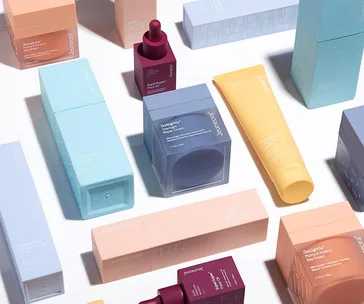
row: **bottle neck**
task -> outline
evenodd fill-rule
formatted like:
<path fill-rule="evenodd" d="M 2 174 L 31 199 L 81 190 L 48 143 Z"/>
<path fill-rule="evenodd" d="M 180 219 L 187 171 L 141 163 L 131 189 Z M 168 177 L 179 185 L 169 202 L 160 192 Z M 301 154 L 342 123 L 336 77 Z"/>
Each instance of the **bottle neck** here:
<path fill-rule="evenodd" d="M 185 304 L 184 293 L 181 286 L 178 284 L 176 285 L 175 285 L 164 288 L 158 290 L 158 296 L 155 298 L 138 303 L 141 304 Z"/>

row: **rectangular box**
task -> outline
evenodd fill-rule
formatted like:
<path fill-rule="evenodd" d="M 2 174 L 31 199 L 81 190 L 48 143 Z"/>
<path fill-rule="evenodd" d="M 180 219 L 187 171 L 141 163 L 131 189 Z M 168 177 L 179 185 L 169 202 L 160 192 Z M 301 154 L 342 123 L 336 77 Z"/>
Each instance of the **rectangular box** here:
<path fill-rule="evenodd" d="M 131 208 L 134 204 L 134 189 L 133 172 L 98 85 L 95 77 L 87 60 L 84 59 L 39 69 L 43 105 L 66 172 L 78 204 L 83 220 Z"/>
<path fill-rule="evenodd" d="M 92 239 L 93 253 L 102 279 L 104 283 L 136 275 L 233 249 L 265 240 L 267 231 L 268 215 L 256 191 L 250 190 L 176 208 L 96 228 L 92 230 Z"/>
<path fill-rule="evenodd" d="M 37 192 L 28 166 L 19 142 L 15 142 L 0 146 L 0 189 L 1 193 L 0 208 L 0 220 L 24 298 L 25 304 L 30 303 L 64 293 L 64 289 L 62 269 Z"/>
<path fill-rule="evenodd" d="M 183 27 L 192 50 L 230 42 L 266 35 L 289 30 L 295 29 L 297 21 L 299 0 L 280 0 L 276 1 L 266 0 L 255 1 L 245 0 L 199 0 L 184 4 Z"/>
<path fill-rule="evenodd" d="M 344 202 L 281 217 L 277 248 L 276 259 L 294 303 L 316 304 L 351 303 L 362 303 L 364 299 L 363 281 L 364 275 L 364 232 L 349 203 Z"/>
<path fill-rule="evenodd" d="M 153 166 L 165 196 L 168 197 L 194 190 L 228 183 L 229 179 L 231 140 L 227 130 L 206 84 L 195 86 L 145 97 L 144 98 L 144 139 L 147 149 L 152 160 Z"/>

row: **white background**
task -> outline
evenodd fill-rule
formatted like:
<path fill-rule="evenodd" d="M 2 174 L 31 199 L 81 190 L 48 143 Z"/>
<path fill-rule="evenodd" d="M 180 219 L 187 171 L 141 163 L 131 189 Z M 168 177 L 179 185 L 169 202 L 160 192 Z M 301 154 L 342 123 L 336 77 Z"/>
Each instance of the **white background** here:
<path fill-rule="evenodd" d="M 233 256 L 247 287 L 245 304 L 279 303 L 290 304 L 287 292 L 274 261 L 280 216 L 324 205 L 346 200 L 347 193 L 333 173 L 331 166 L 335 153 L 342 110 L 363 104 L 363 80 L 360 80 L 356 100 L 310 111 L 304 107 L 290 77 L 290 53 L 293 48 L 295 32 L 293 31 L 193 51 L 186 46 L 181 35 L 182 8 L 183 0 L 158 0 L 158 16 L 166 32 L 178 62 L 177 75 L 177 89 L 207 82 L 232 139 L 230 184 L 168 199 L 158 197 L 159 190 L 142 141 L 142 101 L 138 100 L 133 78 L 133 51 L 121 49 L 114 25 L 114 4 L 108 0 L 79 0 L 78 4 L 80 55 L 89 59 L 135 173 L 135 207 L 130 210 L 86 221 L 81 220 L 41 106 L 37 68 L 21 71 L 13 68 L 15 60 L 5 28 L 4 16 L 0 13 L 0 144 L 18 140 L 22 143 L 64 271 L 66 294 L 43 301 L 44 304 L 82 304 L 102 298 L 106 304 L 135 304 L 142 300 L 155 296 L 158 288 L 175 284 L 177 269 L 229 255 Z M 91 253 L 91 228 L 137 216 L 244 190 L 256 187 L 270 216 L 268 241 L 243 248 L 107 284 L 101 284 Z M 292 206 L 277 206 L 274 201 L 226 106 L 211 81 L 213 76 L 258 64 L 264 64 L 271 84 L 315 184 L 315 190 L 308 203 Z M 22 299 L 3 237 L 0 233 L 0 304 L 22 304 Z M 364 215 L 358 214 L 363 223 Z"/>

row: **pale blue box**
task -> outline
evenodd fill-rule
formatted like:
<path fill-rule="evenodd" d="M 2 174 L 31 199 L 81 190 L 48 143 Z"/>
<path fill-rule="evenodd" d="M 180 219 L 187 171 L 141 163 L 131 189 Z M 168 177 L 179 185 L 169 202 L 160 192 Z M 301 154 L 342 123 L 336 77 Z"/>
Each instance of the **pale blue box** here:
<path fill-rule="evenodd" d="M 355 97 L 361 63 L 364 44 L 364 0 L 300 0 L 298 20 L 292 67 L 292 76 L 305 103 L 308 108 L 315 108 L 350 100 Z"/>
<path fill-rule="evenodd" d="M 134 204 L 134 185 L 133 172 L 103 97 L 87 59 L 82 59 L 39 69 L 39 73 L 43 105 L 66 172 L 78 204 L 83 220 L 131 208 Z"/>
<path fill-rule="evenodd" d="M 233 0 L 199 0 L 184 4 L 183 23 L 183 28 L 192 49 L 197 49 L 231 42 L 280 32 L 295 29 L 297 22 L 299 0 Z"/>
<path fill-rule="evenodd" d="M 30 303 L 64 293 L 64 287 L 62 269 L 38 195 L 28 166 L 19 142 L 15 142 L 0 146 L 0 188 L 1 195 L 0 206 L 0 219 L 1 223 L 19 282 L 24 298 L 25 303 Z"/>

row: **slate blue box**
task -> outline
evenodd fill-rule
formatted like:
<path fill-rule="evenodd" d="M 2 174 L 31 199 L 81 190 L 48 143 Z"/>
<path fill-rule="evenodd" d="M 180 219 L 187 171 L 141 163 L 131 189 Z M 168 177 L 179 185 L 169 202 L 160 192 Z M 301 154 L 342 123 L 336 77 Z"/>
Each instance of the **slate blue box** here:
<path fill-rule="evenodd" d="M 87 59 L 80 60 L 49 66 L 39 69 L 39 73 L 43 105 L 66 172 L 75 196 L 83 219 L 87 219 L 131 208 L 134 204 L 134 187 L 133 172 L 103 97 Z"/>
<path fill-rule="evenodd" d="M 164 194 L 168 197 L 194 190 L 228 183 L 229 179 L 231 140 L 227 130 L 206 84 L 195 86 L 145 97 L 144 98 L 144 138 L 145 144 L 152 161 L 154 169 Z"/>
<path fill-rule="evenodd" d="M 355 202 L 360 210 L 364 212 L 364 126 L 363 122 L 364 114 L 364 106 L 353 108 L 343 112 L 339 135 L 338 143 L 335 161 L 335 164 L 341 176 L 349 190 Z"/>
<path fill-rule="evenodd" d="M 0 208 L 0 220 L 24 298 L 25 303 L 30 303 L 64 293 L 64 288 L 62 268 L 43 211 L 31 174 L 19 142 L 16 142 L 0 146 L 0 189 L 1 193 Z"/>

